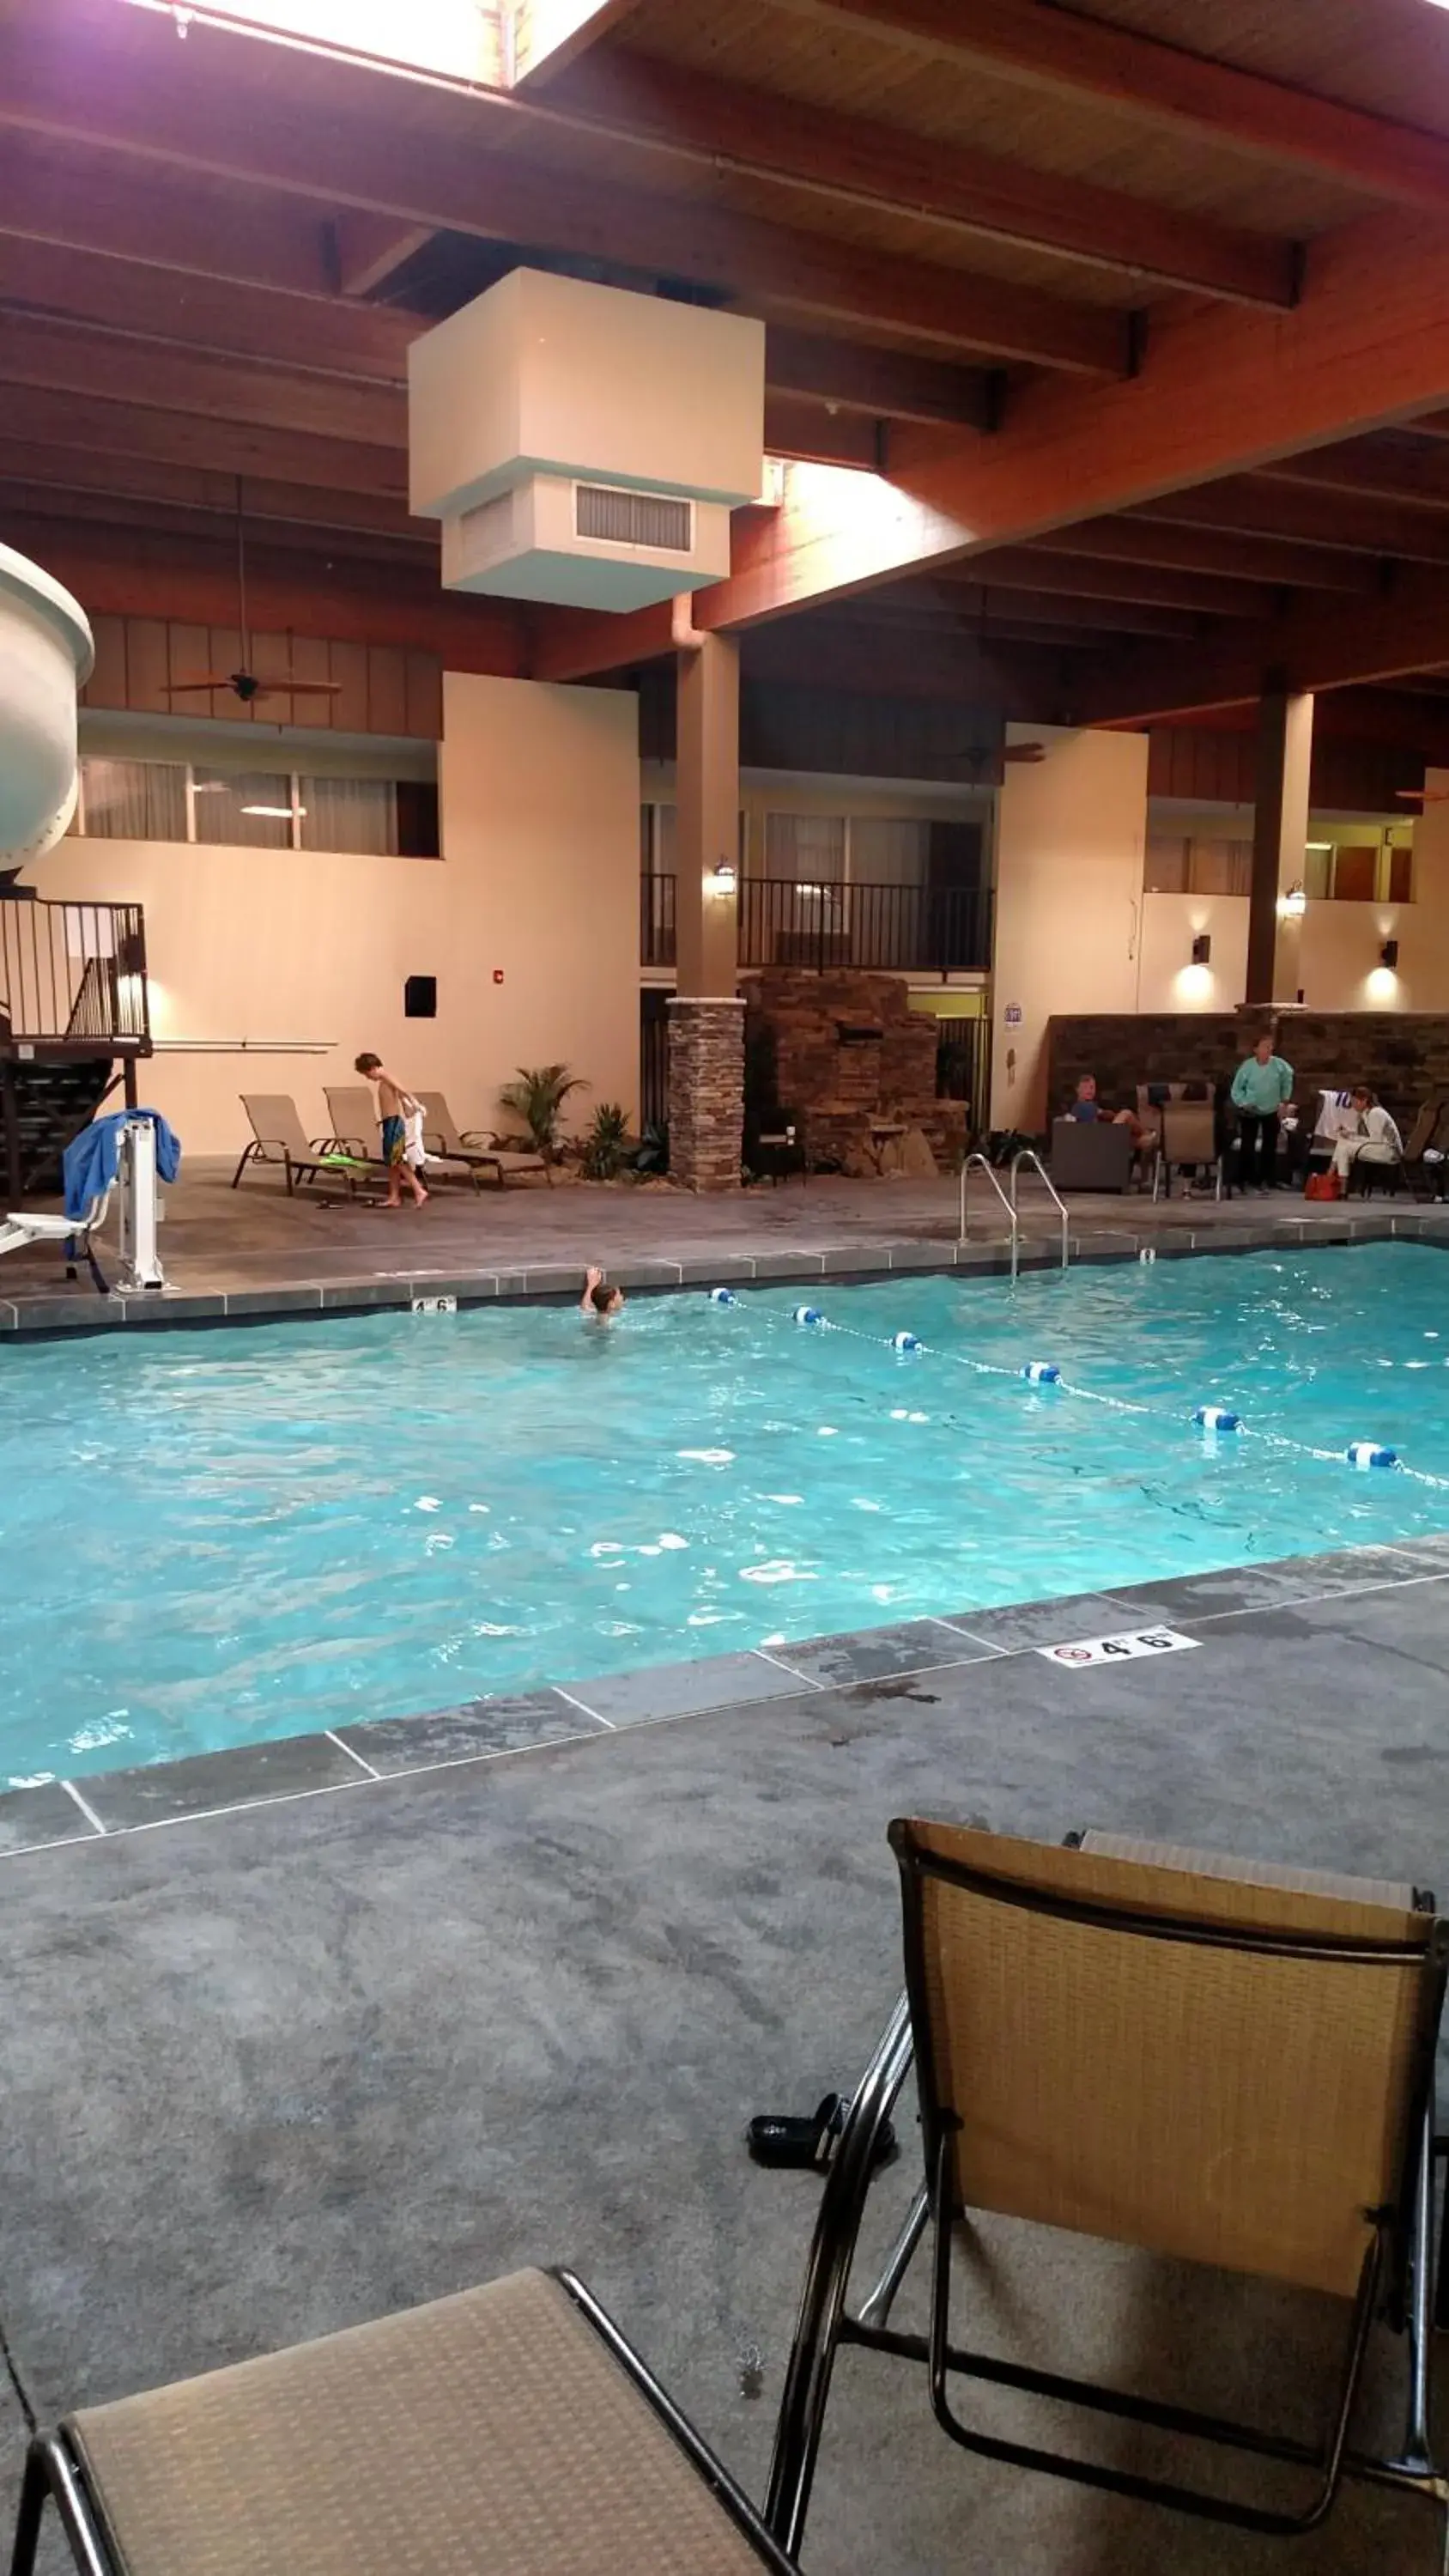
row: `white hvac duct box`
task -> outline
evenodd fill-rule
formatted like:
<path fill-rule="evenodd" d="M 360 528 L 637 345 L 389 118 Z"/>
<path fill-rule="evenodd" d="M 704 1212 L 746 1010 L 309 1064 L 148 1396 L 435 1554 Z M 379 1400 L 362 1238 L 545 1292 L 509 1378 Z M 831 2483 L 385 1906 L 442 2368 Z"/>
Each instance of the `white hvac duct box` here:
<path fill-rule="evenodd" d="M 413 513 L 441 520 L 445 587 L 624 612 L 718 580 L 729 572 L 729 511 L 760 496 L 763 474 L 764 329 L 757 320 L 521 268 L 412 345 L 409 352 L 410 504 Z"/>
<path fill-rule="evenodd" d="M 13 863 L 42 857 L 63 835 L 74 811 L 77 791 L 77 693 L 93 668 L 94 652 L 88 621 L 75 599 L 41 567 L 0 544 L 0 859 Z"/>

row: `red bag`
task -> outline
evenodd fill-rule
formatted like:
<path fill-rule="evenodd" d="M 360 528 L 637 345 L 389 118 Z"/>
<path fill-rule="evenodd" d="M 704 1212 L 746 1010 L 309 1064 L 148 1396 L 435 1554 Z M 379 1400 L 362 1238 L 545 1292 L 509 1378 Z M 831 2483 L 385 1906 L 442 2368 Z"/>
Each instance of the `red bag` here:
<path fill-rule="evenodd" d="M 1304 1193 L 1305 1199 L 1317 1201 L 1336 1201 L 1343 1196 L 1342 1183 L 1338 1174 L 1332 1170 L 1320 1173 L 1310 1173 L 1305 1183 Z"/>

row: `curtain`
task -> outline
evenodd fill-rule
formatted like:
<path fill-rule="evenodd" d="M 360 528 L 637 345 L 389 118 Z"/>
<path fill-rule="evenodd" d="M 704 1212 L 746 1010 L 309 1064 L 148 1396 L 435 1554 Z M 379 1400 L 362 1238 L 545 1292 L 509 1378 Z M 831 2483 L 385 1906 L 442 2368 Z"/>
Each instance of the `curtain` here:
<path fill-rule="evenodd" d="M 856 884 L 922 885 L 927 881 L 930 837 L 930 823 L 916 818 L 852 817 L 850 823 L 850 876 Z"/>
<path fill-rule="evenodd" d="M 186 769 L 183 765 L 85 755 L 81 762 L 83 829 L 87 837 L 186 842 L 187 836 L 186 801 Z"/>
<path fill-rule="evenodd" d="M 765 817 L 765 873 L 768 878 L 800 885 L 820 885 L 841 882 L 845 873 L 846 824 L 845 817 L 771 812 Z"/>
<path fill-rule="evenodd" d="M 303 776 L 299 781 L 301 812 L 300 836 L 302 849 L 365 855 L 396 855 L 399 846 L 396 784 L 382 779 Z"/>
<path fill-rule="evenodd" d="M 282 849 L 291 847 L 292 782 L 289 773 L 216 773 L 197 768 L 194 772 L 195 839 L 202 844 Z"/>

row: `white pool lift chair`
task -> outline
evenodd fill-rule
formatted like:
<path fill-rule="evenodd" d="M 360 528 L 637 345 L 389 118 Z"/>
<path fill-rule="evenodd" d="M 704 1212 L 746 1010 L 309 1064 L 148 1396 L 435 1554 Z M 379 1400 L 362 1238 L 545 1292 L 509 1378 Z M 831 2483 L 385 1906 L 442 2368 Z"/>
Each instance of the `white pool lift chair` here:
<path fill-rule="evenodd" d="M 65 1275 L 69 1280 L 78 1277 L 78 1261 L 84 1259 L 98 1293 L 108 1295 L 110 1286 L 97 1261 L 92 1240 L 106 1219 L 115 1186 L 114 1180 L 91 1199 L 83 1216 L 76 1221 L 66 1216 L 19 1211 L 0 1218 L 0 1256 L 36 1244 L 57 1243 L 65 1246 Z"/>

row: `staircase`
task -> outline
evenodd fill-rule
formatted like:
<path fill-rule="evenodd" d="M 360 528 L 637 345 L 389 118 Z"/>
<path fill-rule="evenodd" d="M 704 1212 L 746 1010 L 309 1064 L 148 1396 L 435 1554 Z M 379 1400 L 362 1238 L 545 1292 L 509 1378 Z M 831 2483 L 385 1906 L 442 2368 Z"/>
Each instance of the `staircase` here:
<path fill-rule="evenodd" d="M 61 1159 L 66 1146 L 91 1118 L 112 1081 L 114 1067 L 107 1057 L 65 1062 L 14 1062 L 8 1069 L 14 1085 L 19 1146 L 21 1197 L 57 1195 L 62 1187 Z M 0 1208 L 6 1199 L 5 1138 L 0 1135 Z"/>

